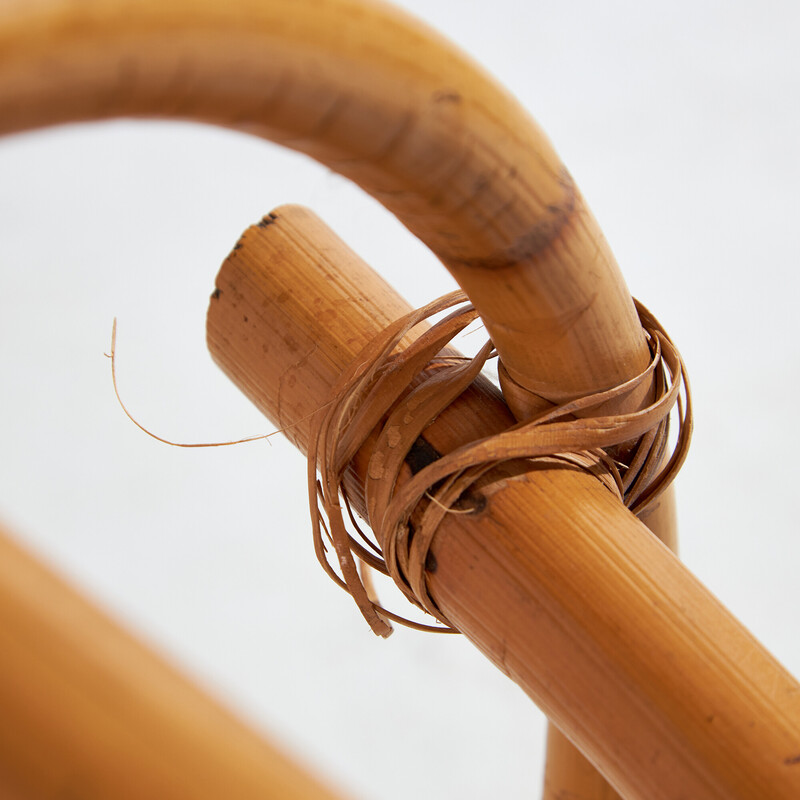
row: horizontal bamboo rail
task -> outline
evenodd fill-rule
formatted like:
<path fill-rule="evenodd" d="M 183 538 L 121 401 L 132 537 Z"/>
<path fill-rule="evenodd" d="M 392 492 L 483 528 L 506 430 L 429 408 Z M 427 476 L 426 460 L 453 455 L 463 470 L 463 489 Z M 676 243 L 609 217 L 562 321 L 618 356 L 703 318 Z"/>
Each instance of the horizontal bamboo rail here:
<path fill-rule="evenodd" d="M 262 737 L 233 716 L 93 606 L 0 530 L 0 798 L 35 800 L 60 797 L 179 800 L 217 800 L 224 798 L 263 800 L 333 800 L 340 796 L 326 789 Z"/>
<path fill-rule="evenodd" d="M 476 490 L 478 514 L 445 516 L 432 546 L 434 568 L 427 576 L 436 605 L 502 670 L 516 681 L 601 770 L 622 796 L 634 800 L 796 798 L 800 793 L 800 687 L 650 532 L 593 478 L 573 469 L 536 467 L 529 473 L 505 478 Z M 383 323 L 405 306 L 374 273 L 308 212 L 288 206 L 247 231 L 219 273 L 208 316 L 208 342 L 214 358 L 252 401 L 302 447 L 306 445 L 311 414 L 326 401 L 327 390 Z M 494 390 L 480 382 L 447 409 L 425 433 L 425 439 L 440 453 L 509 424 L 509 413 Z M 355 458 L 355 473 L 364 473 L 366 452 Z"/>

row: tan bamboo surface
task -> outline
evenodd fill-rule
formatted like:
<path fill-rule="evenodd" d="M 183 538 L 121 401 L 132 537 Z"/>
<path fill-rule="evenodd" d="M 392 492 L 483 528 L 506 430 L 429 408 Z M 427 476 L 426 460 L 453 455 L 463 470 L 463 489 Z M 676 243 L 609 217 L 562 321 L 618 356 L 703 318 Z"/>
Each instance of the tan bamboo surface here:
<path fill-rule="evenodd" d="M 543 468 L 479 488 L 479 514 L 446 516 L 432 547 L 436 568 L 428 575 L 432 596 L 446 614 L 501 670 L 514 679 L 597 765 L 622 796 L 634 800 L 669 798 L 796 798 L 800 792 L 800 691 L 796 682 L 642 524 L 593 478 L 571 469 Z M 250 399 L 302 447 L 307 441 L 310 418 L 345 365 L 392 315 L 405 307 L 383 282 L 307 211 L 285 207 L 247 231 L 221 270 L 208 315 L 208 341 L 213 356 Z M 510 417 L 499 396 L 485 383 L 464 394 L 424 434 L 439 452 L 506 425 Z M 364 469 L 364 452 L 355 461 L 356 471 Z"/>
<path fill-rule="evenodd" d="M 0 797 L 34 799 L 46 798 L 157 798 L 167 800 L 238 798 L 286 800 L 333 800 L 340 795 L 326 789 L 261 735 L 247 727 L 45 567 L 0 528 Z"/>

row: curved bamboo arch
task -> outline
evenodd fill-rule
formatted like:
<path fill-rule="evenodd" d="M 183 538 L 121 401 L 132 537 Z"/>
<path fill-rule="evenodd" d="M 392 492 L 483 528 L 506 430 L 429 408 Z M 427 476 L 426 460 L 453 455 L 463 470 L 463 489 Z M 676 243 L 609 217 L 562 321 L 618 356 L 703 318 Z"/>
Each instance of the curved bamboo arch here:
<path fill-rule="evenodd" d="M 30 0 L 0 4 L 0 134 L 61 123 L 116 117 L 165 117 L 211 123 L 259 135 L 307 154 L 357 183 L 390 210 L 439 257 L 474 301 L 487 326 L 512 380 L 527 390 L 557 400 L 620 384 L 646 366 L 648 353 L 629 293 L 599 228 L 549 142 L 522 107 L 471 60 L 420 22 L 377 0 L 233 0 L 224 4 L 208 0 L 122 0 Z M 522 399 L 517 415 L 527 413 Z"/>

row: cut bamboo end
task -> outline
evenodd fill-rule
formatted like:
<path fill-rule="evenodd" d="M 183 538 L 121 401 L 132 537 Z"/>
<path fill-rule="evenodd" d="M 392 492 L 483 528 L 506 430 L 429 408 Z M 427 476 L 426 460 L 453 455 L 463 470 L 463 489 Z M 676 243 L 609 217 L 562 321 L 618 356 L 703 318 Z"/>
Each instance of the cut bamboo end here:
<path fill-rule="evenodd" d="M 592 477 L 572 469 L 535 466 L 529 473 L 482 487 L 479 513 L 446 516 L 430 549 L 436 566 L 427 575 L 431 595 L 447 617 L 502 670 L 520 684 L 567 736 L 586 754 L 621 795 L 632 800 L 671 800 L 676 797 L 794 800 L 800 793 L 800 771 L 790 767 L 800 750 L 800 687 L 644 526 Z M 331 354 L 353 352 L 358 342 L 375 334 L 385 316 L 385 281 L 367 275 L 351 254 L 335 267 L 339 277 L 358 269 L 358 286 L 340 294 L 343 278 L 334 276 L 329 258 L 320 268 L 319 253 L 330 252 L 328 232 L 313 252 L 307 236 L 292 245 L 293 210 L 285 208 L 269 226 L 251 229 L 221 270 L 208 318 L 209 341 L 215 360 L 271 418 L 302 430 L 304 417 L 326 402 L 326 393 L 311 397 L 312 387 L 323 388 L 323 374 L 335 375 L 347 365 L 326 360 Z M 436 439 L 439 452 L 504 425 L 509 417 L 497 397 L 478 389 L 449 408 L 446 425 L 437 420 L 424 435 Z M 273 373 L 261 353 L 288 339 L 307 342 Z M 271 262 L 248 269 L 257 240 L 270 240 Z M 306 331 L 310 307 L 315 315 L 335 314 L 336 326 L 314 325 L 311 340 Z M 303 289 L 294 295 L 299 319 L 293 321 L 284 293 L 293 285 Z M 275 385 L 289 387 L 291 375 L 296 404 L 281 391 L 278 409 Z M 354 461 L 355 480 L 365 464 L 363 452 Z"/>
<path fill-rule="evenodd" d="M 260 735 L 249 728 L 94 607 L 0 530 L 0 791 L 0 797 L 33 798 L 75 797 L 176 800 L 333 800 L 340 796 L 322 785 Z"/>
<path fill-rule="evenodd" d="M 372 334 L 412 309 L 393 289 L 347 247 L 314 213 L 299 206 L 282 206 L 243 233 L 217 279 L 208 312 L 207 343 L 213 358 L 261 411 L 302 451 L 306 452 L 312 418 L 343 369 L 367 345 Z M 249 372 L 255 364 L 264 375 L 278 376 L 268 384 Z M 310 273 L 306 267 L 312 259 L 317 271 Z M 271 287 L 268 295 L 262 290 L 267 284 Z"/>

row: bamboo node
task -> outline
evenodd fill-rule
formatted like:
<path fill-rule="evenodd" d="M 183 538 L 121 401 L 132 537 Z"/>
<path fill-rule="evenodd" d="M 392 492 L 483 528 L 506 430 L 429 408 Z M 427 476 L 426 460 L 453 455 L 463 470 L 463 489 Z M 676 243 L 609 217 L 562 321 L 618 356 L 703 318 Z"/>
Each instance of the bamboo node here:
<path fill-rule="evenodd" d="M 427 426 L 475 380 L 495 351 L 489 340 L 472 360 L 439 353 L 478 316 L 464 292 L 448 294 L 394 322 L 366 347 L 339 378 L 328 401 L 313 420 L 308 457 L 309 495 L 315 551 L 326 573 L 352 596 L 374 633 L 388 637 L 392 629 L 388 619 L 421 630 L 458 633 L 428 592 L 426 572 L 431 560 L 429 551 L 439 524 L 447 515 L 476 513 L 474 509 L 453 508 L 478 479 L 485 483 L 504 477 L 493 468 L 508 460 L 566 464 L 593 475 L 634 513 L 644 513 L 673 480 L 686 457 L 692 429 L 691 393 L 682 358 L 659 322 L 637 301 L 636 308 L 652 354 L 648 367 L 637 376 L 616 387 L 559 404 L 500 433 L 468 443 L 421 466 L 410 455 L 421 446 Z M 391 577 L 410 602 L 439 621 L 437 626 L 414 622 L 383 608 L 365 588 L 356 560 Z M 378 431 L 367 473 L 365 492 L 368 515 L 376 542 L 357 524 L 342 480 L 352 459 L 373 432 Z M 594 411 L 650 383 L 655 397 L 649 406 L 635 412 L 591 415 Z M 397 345 L 414 326 L 455 306 L 461 306 L 428 329 L 406 349 L 396 353 Z M 624 464 L 606 451 L 634 441 Z M 670 420 L 675 410 L 678 424 L 672 451 L 668 457 Z M 340 572 L 329 563 L 326 542 L 333 547 Z M 403 481 L 399 480 L 405 463 L 413 474 Z M 408 388 L 415 377 L 423 378 L 413 389 Z M 342 505 L 353 527 L 346 525 Z"/>

